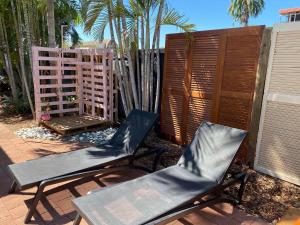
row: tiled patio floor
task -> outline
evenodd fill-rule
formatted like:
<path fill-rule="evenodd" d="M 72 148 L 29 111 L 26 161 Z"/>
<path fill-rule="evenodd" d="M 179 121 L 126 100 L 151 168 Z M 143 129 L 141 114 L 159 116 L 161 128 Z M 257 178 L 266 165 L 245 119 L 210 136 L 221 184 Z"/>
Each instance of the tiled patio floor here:
<path fill-rule="evenodd" d="M 6 169 L 7 165 L 13 163 L 20 162 L 50 154 L 72 150 L 82 147 L 82 145 L 61 143 L 60 142 L 46 141 L 24 140 L 16 137 L 4 124 L 0 123 L 0 225 L 15 225 L 24 224 L 23 220 L 27 211 L 27 206 L 30 205 L 35 189 L 31 189 L 14 194 L 7 194 L 11 181 Z M 57 225 L 71 224 L 76 214 L 71 205 L 71 199 L 84 194 L 93 189 L 134 178 L 143 175 L 142 172 L 131 170 L 101 178 L 84 179 L 61 185 L 51 186 L 48 188 L 43 199 L 39 204 L 37 208 L 37 212 L 33 220 L 30 224 L 37 224 L 42 225 L 46 224 Z M 247 215 L 228 204 L 221 204 L 189 215 L 179 220 L 171 223 L 173 225 L 178 225 L 182 224 L 187 225 L 239 225 L 265 225 L 266 223 L 254 217 Z M 83 220 L 80 224 L 86 224 Z"/>

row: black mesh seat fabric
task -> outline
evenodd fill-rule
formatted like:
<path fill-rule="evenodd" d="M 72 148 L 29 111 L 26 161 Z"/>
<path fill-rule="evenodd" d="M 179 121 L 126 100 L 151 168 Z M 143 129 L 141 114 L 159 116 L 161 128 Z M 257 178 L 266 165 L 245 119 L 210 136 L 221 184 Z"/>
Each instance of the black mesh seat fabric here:
<path fill-rule="evenodd" d="M 18 184 L 19 187 L 23 189 L 36 185 L 42 181 L 56 177 L 61 176 L 72 173 L 75 171 L 80 171 L 104 164 L 128 156 L 128 155 L 123 153 L 122 149 L 118 149 L 110 147 L 100 148 L 91 147 L 79 150 L 55 155 L 51 155 L 40 158 L 35 160 L 31 160 L 16 164 L 9 165 L 9 170 Z"/>
<path fill-rule="evenodd" d="M 8 166 L 10 172 L 17 183 L 19 188 L 22 189 L 29 188 L 38 184 L 42 181 L 53 178 L 78 172 L 96 167 L 103 166 L 107 164 L 133 155 L 141 143 L 154 125 L 158 117 L 156 114 L 137 110 L 133 110 L 117 131 L 108 144 L 96 147 L 86 148 L 65 153 L 47 156 L 37 159 L 14 164 Z"/>
<path fill-rule="evenodd" d="M 100 225 L 132 225 L 143 224 L 180 206 L 192 200 L 203 196 L 220 184 L 225 174 L 233 160 L 246 134 L 245 131 L 211 123 L 203 122 L 197 131 L 190 145 L 185 151 L 178 164 L 152 174 L 108 188 L 102 190 L 96 191 L 89 195 L 78 198 L 73 200 L 74 206 L 79 213 L 89 224 Z"/>
<path fill-rule="evenodd" d="M 80 213 L 90 224 L 99 225 L 109 224 L 110 225 L 132 225 L 142 224 L 149 220 L 170 210 L 184 203 L 188 200 L 197 197 L 200 193 L 204 193 L 218 184 L 203 177 L 198 176 L 177 165 L 165 169 L 157 172 L 128 182 L 98 191 L 86 196 L 78 198 L 74 200 L 75 207 Z"/>
<path fill-rule="evenodd" d="M 158 118 L 158 114 L 143 111 L 139 110 L 133 110 L 122 124 L 114 135 L 109 142 L 109 145 L 114 146 L 121 148 L 124 153 L 129 154 L 134 154 L 148 133 L 154 125 Z"/>

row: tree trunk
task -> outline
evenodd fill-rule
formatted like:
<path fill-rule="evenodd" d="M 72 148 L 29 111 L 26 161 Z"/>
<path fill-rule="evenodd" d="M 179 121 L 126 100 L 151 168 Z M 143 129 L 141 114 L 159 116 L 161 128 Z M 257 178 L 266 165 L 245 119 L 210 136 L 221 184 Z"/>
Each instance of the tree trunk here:
<path fill-rule="evenodd" d="M 18 48 L 20 61 L 21 69 L 21 74 L 25 88 L 27 96 L 28 101 L 30 106 L 33 118 L 35 118 L 35 111 L 33 103 L 31 98 L 30 91 L 26 77 L 25 71 L 24 52 L 23 40 L 22 33 L 22 25 L 20 7 L 20 2 L 17 2 L 17 7 L 16 9 L 17 15 L 16 17 L 14 8 L 15 9 L 14 5 L 13 0 L 11 0 L 11 5 L 13 10 L 14 23 L 15 25 L 18 42 Z"/>
<path fill-rule="evenodd" d="M 18 100 L 16 84 L 13 72 L 10 54 L 7 37 L 6 28 L 5 24 L 3 22 L 2 17 L 0 17 L 0 40 L 2 45 L 4 49 L 3 54 L 5 69 L 8 75 L 13 101 L 17 101 Z"/>
<path fill-rule="evenodd" d="M 54 8 L 54 0 L 47 0 L 47 19 L 48 37 L 48 43 L 49 47 L 55 48 L 56 47 L 55 32 L 55 25 Z"/>
<path fill-rule="evenodd" d="M 153 86 L 154 74 L 154 66 L 155 56 L 154 51 L 155 51 L 153 47 L 151 50 L 150 57 L 150 61 L 149 59 L 150 64 L 149 75 L 149 111 L 152 112 L 153 110 L 153 92 L 154 84 Z"/>
<path fill-rule="evenodd" d="M 41 46 L 46 46 L 47 41 L 46 40 L 46 30 L 45 26 L 43 26 L 41 27 L 42 31 L 41 44 L 40 42 Z M 45 24 L 45 18 L 43 14 L 42 17 L 42 24 Z"/>
<path fill-rule="evenodd" d="M 155 113 L 158 113 L 158 109 L 160 101 L 160 88 L 161 84 L 160 67 L 160 35 L 160 28 L 159 26 L 156 41 L 157 53 L 156 51 L 157 57 L 156 72 L 157 72 L 156 89 L 156 94 L 154 110 Z"/>
<path fill-rule="evenodd" d="M 122 15 L 121 18 L 122 22 L 122 26 L 123 32 L 122 31 L 124 44 L 124 49 L 126 53 L 128 61 L 129 68 L 129 72 L 131 87 L 134 101 L 135 107 L 136 109 L 140 109 L 140 106 L 138 98 L 136 85 L 135 76 L 133 65 L 132 54 L 131 56 L 130 48 L 130 44 L 126 34 L 127 30 L 126 20 L 124 15 Z M 123 6 L 124 8 L 123 2 L 122 0 L 118 0 L 118 1 L 122 8 Z"/>
<path fill-rule="evenodd" d="M 32 63 L 32 36 L 34 33 L 32 29 L 31 28 L 28 13 L 28 9 L 26 1 L 22 1 L 23 5 L 23 9 L 24 21 L 25 29 L 27 44 L 28 51 L 29 57 L 30 71 L 31 72 L 27 73 L 31 75 L 28 77 L 30 81 L 30 86 L 33 87 L 33 83 L 32 70 L 33 72 Z"/>
<path fill-rule="evenodd" d="M 123 43 L 121 37 L 121 29 L 120 20 L 116 19 L 112 10 L 112 19 L 114 23 L 119 46 L 120 57 L 121 61 L 121 74 L 123 78 L 124 83 L 124 87 L 126 95 L 127 104 L 128 112 L 130 112 L 133 108 L 131 93 L 129 84 L 127 67 L 126 66 L 124 52 Z M 113 6 L 111 4 L 111 10 Z"/>
<path fill-rule="evenodd" d="M 138 95 L 140 106 L 140 108 L 142 104 L 142 100 L 141 83 L 141 79 L 140 66 L 140 62 L 139 45 L 139 18 L 136 19 L 135 33 L 136 49 L 136 71 L 137 75 L 138 91 Z"/>
<path fill-rule="evenodd" d="M 156 70 L 157 74 L 156 89 L 155 99 L 154 108 L 154 112 L 156 112 L 157 114 L 159 102 L 160 96 L 160 79 L 161 81 L 160 74 L 160 53 L 159 49 L 160 41 L 160 30 L 162 14 L 164 7 L 165 2 L 164 0 L 160 0 L 160 3 L 156 21 L 155 30 L 153 37 L 152 46 L 152 50 L 153 52 L 156 44 Z M 152 88 L 153 86 L 153 81 L 152 83 Z M 152 58 L 153 58 L 154 61 L 154 55 Z"/>
<path fill-rule="evenodd" d="M 141 83 L 142 101 L 142 109 L 145 110 L 145 51 L 144 38 L 145 40 L 144 31 L 144 19 L 145 18 L 141 17 Z"/>
<path fill-rule="evenodd" d="M 149 92 L 150 70 L 150 51 L 149 53 L 150 47 L 150 7 L 148 4 L 146 7 L 146 26 L 145 45 L 145 84 L 145 110 L 148 111 L 149 109 Z"/>
<path fill-rule="evenodd" d="M 120 90 L 120 93 L 126 117 L 129 113 L 126 100 L 126 96 L 125 96 L 123 80 L 120 71 L 120 66 L 118 60 L 118 52 L 115 40 L 113 26 L 113 21 L 111 9 L 110 5 L 108 5 L 109 23 L 109 27 L 111 35 L 111 39 L 113 44 L 113 48 L 115 60 L 115 66 Z"/>

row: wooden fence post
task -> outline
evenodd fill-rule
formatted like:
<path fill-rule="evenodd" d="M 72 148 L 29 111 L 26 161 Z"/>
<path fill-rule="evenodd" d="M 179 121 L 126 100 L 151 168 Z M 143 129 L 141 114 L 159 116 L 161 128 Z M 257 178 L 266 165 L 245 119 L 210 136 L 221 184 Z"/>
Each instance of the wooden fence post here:
<path fill-rule="evenodd" d="M 32 70 L 34 87 L 35 101 L 35 108 L 36 118 L 37 122 L 40 118 L 41 116 L 41 107 L 40 103 L 41 99 L 40 94 L 40 90 L 39 85 L 40 87 L 40 81 L 39 76 L 40 76 L 38 67 L 39 65 L 38 57 L 39 53 L 39 52 L 38 48 L 32 46 L 33 64 Z"/>
<path fill-rule="evenodd" d="M 56 77 L 57 81 L 58 96 L 59 100 L 58 109 L 60 111 L 59 116 L 62 117 L 63 115 L 63 104 L 62 87 L 62 82 L 64 71 L 64 63 L 63 61 L 64 53 L 62 48 L 60 51 L 58 50 L 57 68 L 56 72 L 57 71 Z"/>
<path fill-rule="evenodd" d="M 272 28 L 266 28 L 264 31 L 261 44 L 260 53 L 257 71 L 256 78 L 255 93 L 254 91 L 253 104 L 251 118 L 251 122 L 249 132 L 249 147 L 247 160 L 250 165 L 253 166 L 254 159 L 255 155 L 257 139 L 258 134 L 262 103 L 264 90 L 265 81 L 267 72 L 269 55 L 270 51 L 271 39 Z"/>
<path fill-rule="evenodd" d="M 108 94 L 108 88 L 107 80 L 108 72 L 106 63 L 107 55 L 107 51 L 106 48 L 102 55 L 102 61 L 103 69 L 102 73 L 103 75 L 103 96 L 104 114 L 103 116 L 107 121 L 108 117 L 108 103 L 109 105 L 108 99 L 109 95 Z"/>
<path fill-rule="evenodd" d="M 80 49 L 77 53 L 77 66 L 76 64 L 77 69 L 76 74 L 77 78 L 76 80 L 77 86 L 76 90 L 78 94 L 77 95 L 79 110 L 79 115 L 82 115 L 83 113 L 83 99 L 82 94 L 83 96 L 82 89 L 82 84 L 83 86 L 82 79 L 82 64 L 81 66 L 82 60 L 82 53 Z"/>

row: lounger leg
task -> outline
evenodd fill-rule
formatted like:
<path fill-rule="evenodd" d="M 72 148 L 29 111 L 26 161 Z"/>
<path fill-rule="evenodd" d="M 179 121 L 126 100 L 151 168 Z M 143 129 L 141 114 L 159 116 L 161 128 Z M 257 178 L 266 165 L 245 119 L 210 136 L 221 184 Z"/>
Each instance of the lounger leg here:
<path fill-rule="evenodd" d="M 163 149 L 159 151 L 155 157 L 154 162 L 153 160 L 152 171 L 155 172 L 157 168 L 161 158 L 161 155 L 166 151 Z"/>
<path fill-rule="evenodd" d="M 45 186 L 46 185 L 42 182 L 39 186 L 34 198 L 32 205 L 31 205 L 27 214 L 25 218 L 25 223 L 31 222 L 30 221 L 35 211 L 36 207 L 42 196 Z"/>
<path fill-rule="evenodd" d="M 242 200 L 243 195 L 247 181 L 249 177 L 249 175 L 247 172 L 244 177 L 242 179 L 239 190 L 238 195 L 238 204 L 240 204 Z"/>
<path fill-rule="evenodd" d="M 73 225 L 79 225 L 82 219 L 82 217 L 78 214 L 77 214 L 73 223 Z"/>
<path fill-rule="evenodd" d="M 12 183 L 8 193 L 13 193 L 17 190 L 16 189 L 17 184 L 15 180 L 14 179 L 13 183 Z"/>

